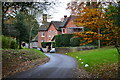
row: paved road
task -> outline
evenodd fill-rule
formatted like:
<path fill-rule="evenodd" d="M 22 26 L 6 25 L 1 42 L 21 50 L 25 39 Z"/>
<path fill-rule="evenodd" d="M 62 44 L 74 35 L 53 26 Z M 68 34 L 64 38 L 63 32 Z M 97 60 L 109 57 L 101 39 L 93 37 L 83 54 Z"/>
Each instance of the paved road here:
<path fill-rule="evenodd" d="M 73 78 L 73 75 L 75 70 L 77 66 L 77 64 L 74 58 L 64 55 L 60 54 L 55 54 L 51 53 L 53 54 L 46 53 L 47 56 L 50 57 L 50 61 L 48 63 L 38 66 L 27 71 L 21 72 L 16 74 L 12 76 L 9 77 L 11 78 Z"/>

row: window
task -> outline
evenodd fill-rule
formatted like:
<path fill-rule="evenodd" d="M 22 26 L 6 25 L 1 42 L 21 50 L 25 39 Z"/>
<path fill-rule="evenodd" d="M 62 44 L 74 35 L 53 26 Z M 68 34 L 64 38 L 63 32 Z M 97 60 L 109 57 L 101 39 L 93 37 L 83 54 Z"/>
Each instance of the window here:
<path fill-rule="evenodd" d="M 40 33 L 43 35 L 40 36 L 44 37 L 45 36 L 44 32 Z"/>
<path fill-rule="evenodd" d="M 57 33 L 57 31 L 54 31 L 55 36 Z"/>
<path fill-rule="evenodd" d="M 65 32 L 65 29 L 62 29 L 62 34 L 66 33 Z"/>
<path fill-rule="evenodd" d="M 41 40 L 41 42 L 44 42 L 44 40 Z"/>
<path fill-rule="evenodd" d="M 63 32 L 65 32 L 65 29 L 63 29 Z"/>

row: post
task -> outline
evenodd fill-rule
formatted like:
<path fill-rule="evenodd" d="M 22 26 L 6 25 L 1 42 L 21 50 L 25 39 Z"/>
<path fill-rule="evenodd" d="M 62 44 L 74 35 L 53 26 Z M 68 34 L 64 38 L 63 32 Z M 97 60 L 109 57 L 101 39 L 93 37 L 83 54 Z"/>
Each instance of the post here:
<path fill-rule="evenodd" d="M 3 23 L 2 18 L 2 2 L 0 0 L 0 36 L 2 33 L 2 21 Z M 0 52 L 0 79 L 2 79 L 2 49 Z M 0 40 L 0 48 L 2 48 L 2 40 Z"/>
<path fill-rule="evenodd" d="M 102 47 L 101 46 L 100 39 L 98 39 L 98 48 Z M 100 34 L 100 28 L 98 28 L 98 34 Z"/>

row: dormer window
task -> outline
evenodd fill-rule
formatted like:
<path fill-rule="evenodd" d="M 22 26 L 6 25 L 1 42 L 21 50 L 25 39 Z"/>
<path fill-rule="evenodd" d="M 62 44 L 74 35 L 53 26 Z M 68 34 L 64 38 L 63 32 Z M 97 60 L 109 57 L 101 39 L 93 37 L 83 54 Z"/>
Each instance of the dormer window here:
<path fill-rule="evenodd" d="M 42 37 L 45 37 L 45 35 L 43 31 L 41 34 Z"/>

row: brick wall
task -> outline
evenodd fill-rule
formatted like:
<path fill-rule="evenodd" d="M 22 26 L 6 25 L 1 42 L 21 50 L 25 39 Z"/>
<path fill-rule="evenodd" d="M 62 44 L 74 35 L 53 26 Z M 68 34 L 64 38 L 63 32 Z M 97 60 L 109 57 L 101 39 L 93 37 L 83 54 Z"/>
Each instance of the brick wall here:
<path fill-rule="evenodd" d="M 43 39 L 45 43 L 47 40 L 47 31 L 39 31 L 38 34 L 38 47 L 41 47 L 41 43 Z M 44 36 L 42 36 L 42 32 L 44 32 Z"/>
<path fill-rule="evenodd" d="M 53 24 L 51 24 L 48 30 L 47 42 L 48 42 L 52 40 L 54 36 L 60 34 L 60 32 L 56 30 L 56 29 Z"/>
<path fill-rule="evenodd" d="M 65 32 L 65 33 L 69 33 L 68 28 L 69 27 L 77 27 L 74 23 L 74 22 L 71 18 L 71 16 L 66 26 L 64 27 L 66 27 Z"/>

